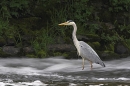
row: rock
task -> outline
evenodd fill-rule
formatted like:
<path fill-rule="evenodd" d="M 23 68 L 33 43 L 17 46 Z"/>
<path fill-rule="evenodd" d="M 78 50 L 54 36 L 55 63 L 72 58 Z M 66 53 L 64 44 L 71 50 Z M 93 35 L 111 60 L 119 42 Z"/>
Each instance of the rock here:
<path fill-rule="evenodd" d="M 116 27 L 110 23 L 105 23 L 105 25 L 106 25 L 108 29 L 114 29 Z"/>
<path fill-rule="evenodd" d="M 78 40 L 87 41 L 89 40 L 89 38 L 85 36 L 81 35 L 77 35 Z"/>
<path fill-rule="evenodd" d="M 20 52 L 20 48 L 17 48 L 13 46 L 5 46 L 2 48 L 3 52 L 4 52 L 11 55 L 15 55 L 19 53 Z"/>
<path fill-rule="evenodd" d="M 15 44 L 15 40 L 12 38 L 8 38 L 7 41 L 7 45 L 10 46 L 14 46 Z"/>
<path fill-rule="evenodd" d="M 23 50 L 23 52 L 28 53 L 33 53 L 34 51 L 35 50 L 31 47 L 24 47 Z"/>
<path fill-rule="evenodd" d="M 114 47 L 114 52 L 118 54 L 128 54 L 129 51 L 127 47 L 126 48 L 123 44 L 119 43 L 116 43 Z"/>
<path fill-rule="evenodd" d="M 0 37 L 0 47 L 4 46 L 6 44 L 6 40 L 2 37 Z"/>
<path fill-rule="evenodd" d="M 112 51 L 97 51 L 97 52 L 99 56 L 102 60 L 110 60 L 118 58 L 120 58 L 120 55 L 116 53 L 115 53 Z"/>
<path fill-rule="evenodd" d="M 0 58 L 6 57 L 10 56 L 10 55 L 4 52 L 2 48 L 0 48 Z"/>
<path fill-rule="evenodd" d="M 88 42 L 93 42 L 100 41 L 100 37 L 98 35 L 92 34 L 86 34 L 85 36 L 81 35 L 77 35 L 78 40 L 81 41 L 79 40 L 87 42 L 90 41 Z"/>
<path fill-rule="evenodd" d="M 73 46 L 75 45 L 67 44 L 52 44 L 54 45 L 49 45 L 48 48 L 48 50 L 53 51 L 65 51 L 63 52 L 69 51 L 73 51 L 77 49 Z"/>

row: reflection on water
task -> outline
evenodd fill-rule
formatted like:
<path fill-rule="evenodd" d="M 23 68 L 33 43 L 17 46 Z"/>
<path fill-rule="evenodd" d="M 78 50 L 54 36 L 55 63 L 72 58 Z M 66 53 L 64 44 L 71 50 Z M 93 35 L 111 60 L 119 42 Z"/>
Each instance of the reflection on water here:
<path fill-rule="evenodd" d="M 56 85 L 61 84 L 65 86 L 67 85 L 70 86 L 75 86 L 77 85 L 84 86 L 89 84 L 93 85 L 97 85 L 101 86 L 102 83 L 105 86 L 116 84 L 120 84 L 124 85 L 129 83 L 130 81 L 130 72 L 129 74 L 130 68 L 130 57 L 122 59 L 109 61 L 104 61 L 106 65 L 106 67 L 104 68 L 97 64 L 93 64 L 93 70 L 90 69 L 90 64 L 86 60 L 85 64 L 85 68 L 86 69 L 82 70 L 82 59 L 77 59 L 70 60 L 64 59 L 61 57 L 51 57 L 53 58 L 41 59 L 23 58 L 19 59 L 15 58 L 8 59 L 10 58 L 4 59 L 0 59 L 0 86 L 4 86 L 10 84 L 14 84 L 17 86 L 21 85 L 22 86 L 34 85 L 37 84 L 37 86 L 45 86 L 49 84 L 52 84 L 58 86 Z"/>

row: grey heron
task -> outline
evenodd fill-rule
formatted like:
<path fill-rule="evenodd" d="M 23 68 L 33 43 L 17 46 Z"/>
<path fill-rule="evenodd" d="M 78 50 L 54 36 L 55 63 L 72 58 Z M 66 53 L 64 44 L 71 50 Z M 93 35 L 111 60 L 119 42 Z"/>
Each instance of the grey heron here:
<path fill-rule="evenodd" d="M 84 62 L 86 58 L 90 63 L 91 65 L 91 70 L 93 66 L 92 63 L 96 63 L 101 65 L 101 66 L 105 67 L 105 65 L 103 61 L 102 61 L 98 55 L 93 49 L 93 48 L 83 41 L 78 41 L 77 37 L 76 36 L 77 27 L 74 21 L 70 20 L 69 21 L 59 24 L 60 25 L 72 25 L 74 29 L 73 28 L 72 36 L 73 42 L 77 50 L 78 55 L 82 57 L 82 62 L 83 60 L 82 65 L 82 71 L 84 68 Z"/>

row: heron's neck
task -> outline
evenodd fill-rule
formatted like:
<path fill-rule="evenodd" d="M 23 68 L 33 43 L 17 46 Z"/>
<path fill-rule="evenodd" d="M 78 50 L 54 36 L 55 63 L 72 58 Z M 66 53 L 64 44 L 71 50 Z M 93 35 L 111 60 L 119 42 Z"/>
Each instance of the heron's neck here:
<path fill-rule="evenodd" d="M 79 42 L 76 36 L 77 27 L 75 23 L 73 25 L 74 30 L 73 28 L 73 31 L 72 36 L 75 47 L 77 48 L 78 54 L 80 57 L 80 51 Z"/>
<path fill-rule="evenodd" d="M 76 36 L 77 28 L 76 24 L 73 24 L 73 29 L 74 27 L 72 35 L 72 37 L 75 44 L 78 40 Z"/>

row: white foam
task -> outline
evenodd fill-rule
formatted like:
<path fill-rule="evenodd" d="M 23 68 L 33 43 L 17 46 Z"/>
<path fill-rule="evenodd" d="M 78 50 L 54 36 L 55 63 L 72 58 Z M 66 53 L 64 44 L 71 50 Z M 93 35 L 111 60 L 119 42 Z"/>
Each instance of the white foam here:
<path fill-rule="evenodd" d="M 130 78 L 127 78 L 121 77 L 116 80 L 130 80 Z"/>
<path fill-rule="evenodd" d="M 108 80 L 106 81 L 112 80 L 110 81 L 115 80 L 117 81 L 122 80 L 123 81 L 130 80 L 130 78 L 121 77 L 119 78 L 96 78 L 94 79 L 103 81 Z"/>
<path fill-rule="evenodd" d="M 71 83 L 69 83 L 69 86 L 77 86 L 77 84 Z"/>
<path fill-rule="evenodd" d="M 47 86 L 49 84 L 46 84 L 38 80 L 37 80 L 33 82 L 20 82 L 17 84 L 22 85 L 27 85 L 40 86 Z"/>
<path fill-rule="evenodd" d="M 45 70 L 44 68 L 44 72 L 47 71 L 55 71 L 62 70 L 66 68 L 66 69 L 70 67 L 72 65 L 68 64 L 56 64 L 54 65 L 53 65 L 49 67 L 48 66 Z"/>
<path fill-rule="evenodd" d="M 0 86 L 5 86 L 5 83 L 1 82 L 0 81 Z"/>
<path fill-rule="evenodd" d="M 38 80 L 37 80 L 33 82 L 20 82 L 16 83 L 10 82 L 11 83 L 7 82 L 0 82 L 0 86 L 7 86 L 5 85 L 14 86 L 47 86 L 49 84 L 46 84 Z"/>

